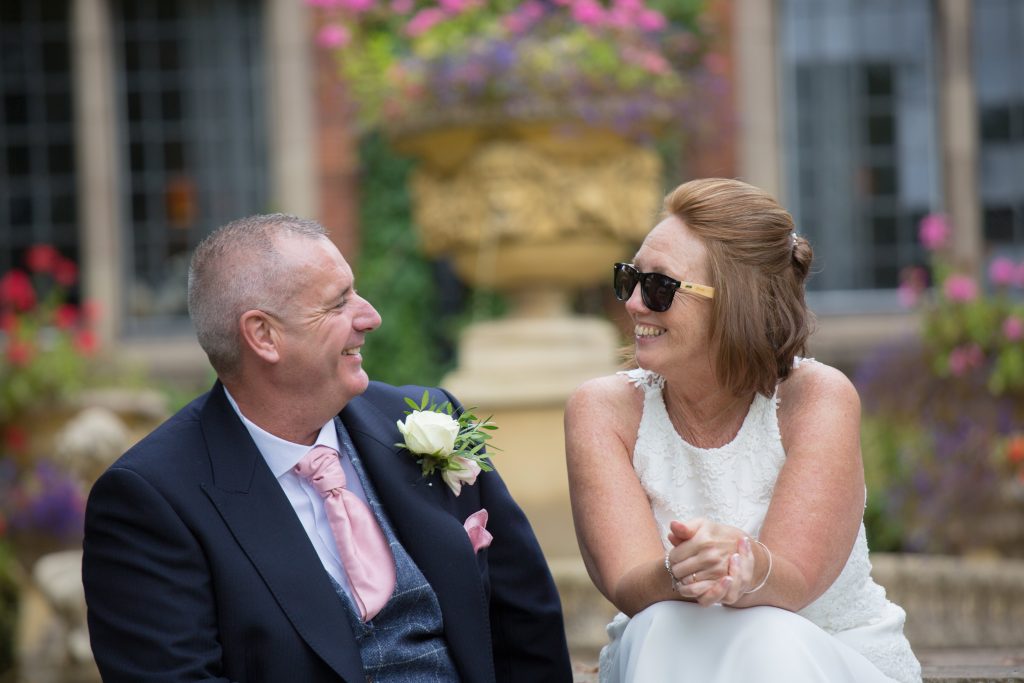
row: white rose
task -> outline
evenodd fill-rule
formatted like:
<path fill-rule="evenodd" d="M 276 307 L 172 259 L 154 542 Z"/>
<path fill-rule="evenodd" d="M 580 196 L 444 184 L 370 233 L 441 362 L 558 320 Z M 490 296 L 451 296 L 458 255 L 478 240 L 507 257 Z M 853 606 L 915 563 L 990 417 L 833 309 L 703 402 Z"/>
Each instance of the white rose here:
<path fill-rule="evenodd" d="M 455 456 L 452 460 L 453 463 L 457 463 L 463 468 L 458 470 L 452 469 L 443 470 L 442 477 L 445 482 L 451 489 L 456 496 L 460 496 L 462 484 L 470 485 L 474 484 L 481 470 L 477 462 L 461 456 Z"/>
<path fill-rule="evenodd" d="M 403 421 L 397 421 L 397 426 L 404 438 L 406 448 L 412 453 L 442 457 L 447 458 L 452 454 L 459 431 L 458 421 L 448 414 L 431 411 L 414 411 Z"/>

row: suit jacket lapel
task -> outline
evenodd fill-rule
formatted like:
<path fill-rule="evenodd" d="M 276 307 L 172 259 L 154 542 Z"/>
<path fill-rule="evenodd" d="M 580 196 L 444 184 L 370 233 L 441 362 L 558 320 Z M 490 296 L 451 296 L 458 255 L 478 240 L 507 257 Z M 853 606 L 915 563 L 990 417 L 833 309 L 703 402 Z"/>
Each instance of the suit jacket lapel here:
<path fill-rule="evenodd" d="M 489 644 L 489 623 L 486 598 L 479 568 L 465 532 L 441 480 L 435 475 L 432 482 L 424 479 L 414 458 L 392 445 L 401 438 L 392 418 L 384 414 L 363 397 L 357 397 L 348 404 L 340 416 L 353 441 L 365 469 L 402 544 L 433 588 L 441 606 L 446 639 L 452 656 L 465 680 L 494 680 L 493 659 Z"/>
<path fill-rule="evenodd" d="M 333 610 L 330 606 L 340 600 L 293 509 L 245 428 L 226 399 L 219 381 L 210 393 L 200 417 L 213 472 L 213 486 L 202 485 L 241 547 L 263 577 L 275 598 L 296 629 L 315 652 L 347 681 L 363 681 L 361 657 L 342 605 Z"/>

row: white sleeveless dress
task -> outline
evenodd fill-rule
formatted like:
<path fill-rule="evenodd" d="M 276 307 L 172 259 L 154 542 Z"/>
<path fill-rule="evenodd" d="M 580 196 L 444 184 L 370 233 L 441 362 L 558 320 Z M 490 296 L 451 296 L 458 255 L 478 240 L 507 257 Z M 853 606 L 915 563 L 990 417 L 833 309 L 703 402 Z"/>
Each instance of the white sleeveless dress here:
<path fill-rule="evenodd" d="M 667 682 L 732 683 L 740 680 L 767 683 L 866 683 L 891 681 L 921 683 L 920 666 L 902 632 L 906 612 L 886 599 L 885 589 L 873 582 L 863 522 L 849 558 L 837 580 L 816 600 L 798 613 L 767 606 L 741 609 L 719 606 L 705 608 L 689 602 L 669 601 L 654 604 L 630 619 L 621 613 L 607 626 L 611 642 L 600 652 L 600 683 L 658 683 Z M 665 546 L 670 521 L 702 517 L 743 529 L 754 539 L 759 535 L 778 475 L 786 458 L 776 416 L 777 400 L 757 394 L 734 441 L 715 449 L 696 448 L 682 439 L 671 424 L 662 396 L 663 377 L 639 368 L 624 374 L 646 394 L 632 462 L 648 497 Z"/>

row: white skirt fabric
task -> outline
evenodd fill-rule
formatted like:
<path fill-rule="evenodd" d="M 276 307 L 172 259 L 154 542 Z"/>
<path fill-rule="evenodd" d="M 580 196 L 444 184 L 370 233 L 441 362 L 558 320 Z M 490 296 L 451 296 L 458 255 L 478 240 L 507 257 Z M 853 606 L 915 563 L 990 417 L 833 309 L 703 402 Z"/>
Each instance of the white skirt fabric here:
<path fill-rule="evenodd" d="M 632 618 L 620 614 L 607 626 L 611 642 L 600 653 L 600 683 L 734 683 L 738 681 L 757 681 L 761 683 L 892 683 L 895 679 L 886 676 L 867 658 L 839 637 L 831 635 L 799 614 L 773 607 L 763 606 L 742 609 L 714 606 L 705 608 L 689 602 L 670 601 L 655 603 Z"/>

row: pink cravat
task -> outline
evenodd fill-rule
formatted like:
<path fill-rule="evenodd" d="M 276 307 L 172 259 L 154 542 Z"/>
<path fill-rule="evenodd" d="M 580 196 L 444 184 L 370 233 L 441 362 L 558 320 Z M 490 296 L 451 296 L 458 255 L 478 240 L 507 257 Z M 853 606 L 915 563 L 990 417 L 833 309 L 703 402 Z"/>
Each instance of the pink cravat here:
<path fill-rule="evenodd" d="M 307 480 L 323 498 L 327 516 L 344 567 L 352 589 L 352 594 L 363 621 L 369 621 L 381 610 L 391 596 L 396 584 L 395 563 L 389 546 L 374 516 L 365 503 L 344 487 L 347 481 L 336 450 L 318 444 L 306 454 L 295 467 L 296 473 Z"/>

